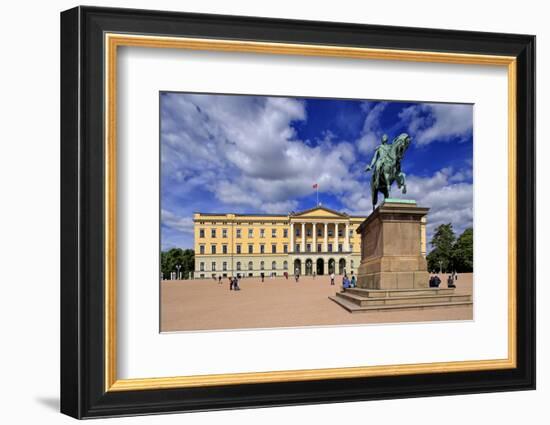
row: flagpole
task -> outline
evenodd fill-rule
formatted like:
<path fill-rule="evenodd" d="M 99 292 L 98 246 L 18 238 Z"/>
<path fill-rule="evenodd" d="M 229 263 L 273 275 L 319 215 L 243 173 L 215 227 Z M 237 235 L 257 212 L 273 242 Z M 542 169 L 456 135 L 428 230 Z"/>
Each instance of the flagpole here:
<path fill-rule="evenodd" d="M 317 198 L 317 205 L 316 205 L 318 208 L 319 204 L 318 189 L 318 183 L 316 188 Z"/>

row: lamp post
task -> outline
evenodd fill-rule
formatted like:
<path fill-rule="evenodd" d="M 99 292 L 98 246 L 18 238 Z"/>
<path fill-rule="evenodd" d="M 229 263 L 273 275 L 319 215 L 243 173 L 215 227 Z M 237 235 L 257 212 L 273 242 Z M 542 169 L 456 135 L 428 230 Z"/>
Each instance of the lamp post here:
<path fill-rule="evenodd" d="M 176 265 L 177 272 L 176 279 L 177 280 L 181 279 L 180 278 L 180 273 L 179 271 L 181 267 L 181 265 L 177 264 L 179 265 Z"/>

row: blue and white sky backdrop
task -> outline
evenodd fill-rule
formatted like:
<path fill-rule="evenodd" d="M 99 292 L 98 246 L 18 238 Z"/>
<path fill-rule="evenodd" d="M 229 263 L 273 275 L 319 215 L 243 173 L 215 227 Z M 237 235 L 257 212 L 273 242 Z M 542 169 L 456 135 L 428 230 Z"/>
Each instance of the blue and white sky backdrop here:
<path fill-rule="evenodd" d="M 161 246 L 163 250 L 174 247 L 193 248 L 193 212 L 284 213 L 311 208 L 316 205 L 315 183 L 319 183 L 319 200 L 323 206 L 356 215 L 367 215 L 371 212 L 370 177 L 364 170 L 383 134 L 388 134 L 390 142 L 400 133 L 407 132 L 413 139 L 401 167 L 407 176 L 408 193 L 402 196 L 396 186 L 392 187 L 391 196 L 415 199 L 419 205 L 431 208 L 428 218 L 428 238 L 438 224 L 451 222 L 457 234 L 473 224 L 473 105 L 457 104 L 230 95 L 195 94 L 162 92 L 160 96 L 161 190 Z"/>

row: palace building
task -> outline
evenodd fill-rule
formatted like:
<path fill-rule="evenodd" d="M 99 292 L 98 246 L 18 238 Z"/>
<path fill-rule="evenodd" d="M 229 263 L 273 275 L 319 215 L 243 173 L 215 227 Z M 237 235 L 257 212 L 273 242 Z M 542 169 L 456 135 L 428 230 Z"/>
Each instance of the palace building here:
<path fill-rule="evenodd" d="M 225 277 L 235 275 L 257 277 L 263 272 L 266 277 L 273 275 L 281 276 L 287 271 L 291 276 L 297 271 L 302 275 L 318 275 L 352 273 L 356 274 L 361 258 L 361 236 L 355 232 L 366 217 L 360 216 L 352 216 L 321 206 L 300 212 L 293 212 L 287 215 L 194 213 L 195 278 Z"/>

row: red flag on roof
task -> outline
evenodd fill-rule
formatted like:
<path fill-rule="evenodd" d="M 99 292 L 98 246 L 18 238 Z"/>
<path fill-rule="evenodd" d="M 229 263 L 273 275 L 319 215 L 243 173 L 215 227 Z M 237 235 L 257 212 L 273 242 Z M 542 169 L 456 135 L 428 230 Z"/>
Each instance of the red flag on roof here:
<path fill-rule="evenodd" d="M 313 185 L 313 189 L 317 189 L 318 187 L 318 183 L 316 183 Z"/>

